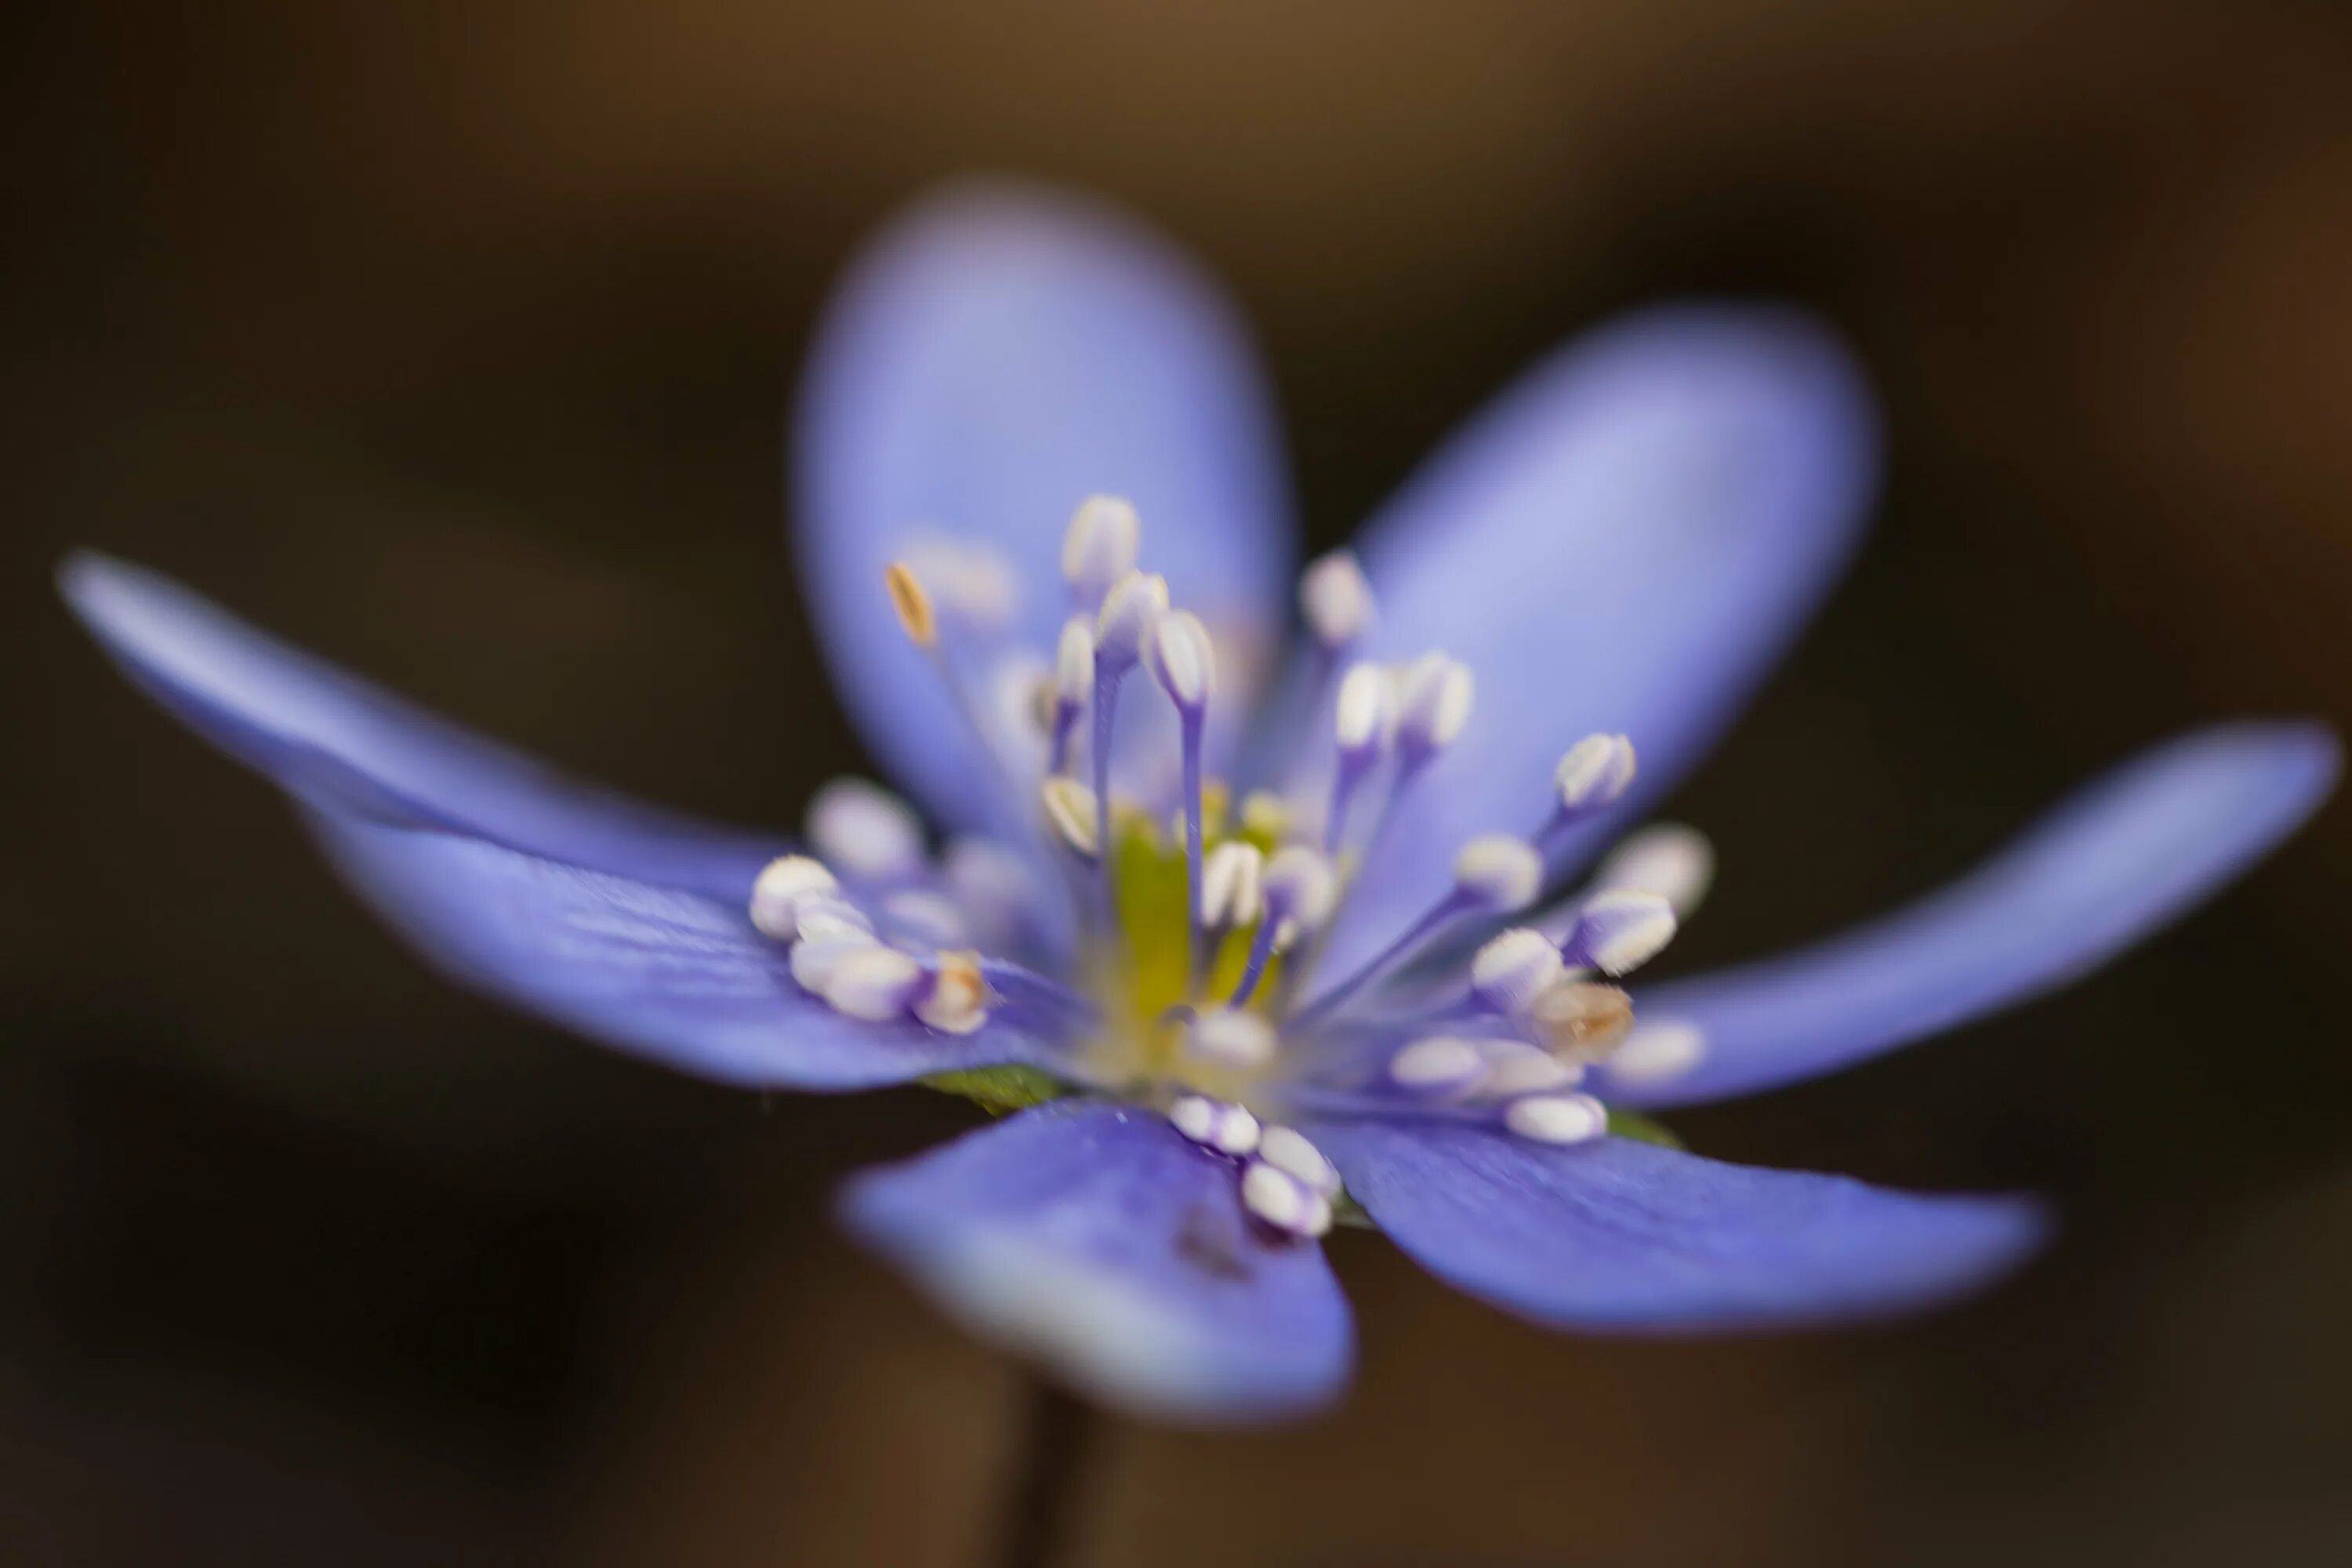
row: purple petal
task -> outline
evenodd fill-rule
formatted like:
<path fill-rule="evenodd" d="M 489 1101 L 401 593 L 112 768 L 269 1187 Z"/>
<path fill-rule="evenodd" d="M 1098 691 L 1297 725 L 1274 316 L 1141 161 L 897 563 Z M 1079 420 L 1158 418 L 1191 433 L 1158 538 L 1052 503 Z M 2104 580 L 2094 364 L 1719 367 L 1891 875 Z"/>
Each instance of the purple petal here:
<path fill-rule="evenodd" d="M 1761 309 L 1690 305 L 1649 310 L 1598 331 L 1540 363 L 1447 445 L 1368 526 L 1361 554 L 1381 602 L 1371 653 L 1394 659 L 1437 647 L 1471 665 L 1477 680 L 1476 708 L 1460 741 L 1417 787 L 1411 811 L 1355 895 L 1331 958 L 1342 969 L 1445 889 L 1447 859 L 1465 839 L 1482 831 L 1528 832 L 1545 816 L 1552 766 L 1568 745 L 1591 731 L 1628 733 L 1640 757 L 1636 785 L 1606 823 L 1622 825 L 1698 760 L 1822 599 L 1856 542 L 1875 473 L 1875 426 L 1867 390 L 1836 342 L 1801 316 Z"/>
<path fill-rule="evenodd" d="M 2063 805 L 1968 878 L 1887 918 L 1792 954 L 1658 987 L 1637 997 L 1638 1033 L 1608 1075 L 1605 1094 L 1632 1105 L 1669 1106 L 1727 1098 L 1834 1070 L 2053 988 L 2094 967 L 2179 914 L 2273 847 L 2307 816 L 2330 790 L 2339 764 L 2335 740 L 2318 726 L 2243 724 L 2200 731 L 2146 752 Z"/>
<path fill-rule="evenodd" d="M 1242 328 L 1211 284 L 1156 235 L 1112 209 L 1034 186 L 969 184 L 935 195 L 896 221 L 858 260 L 845 281 L 814 352 L 797 409 L 798 561 L 828 659 L 861 732 L 903 783 L 951 821 L 977 818 L 971 743 L 925 661 L 906 643 L 883 593 L 885 565 L 925 533 L 992 546 L 1014 567 L 1023 596 L 1014 631 L 1031 650 L 1046 657 L 1068 608 L 1059 579 L 1060 536 L 1080 500 L 1100 491 L 1131 499 L 1143 521 L 1143 564 L 1166 575 L 1176 604 L 1197 612 L 1220 638 L 1221 680 L 1238 696 L 1283 614 L 1296 544 L 1271 405 Z"/>
<path fill-rule="evenodd" d="M 1568 1329 L 1643 1331 L 1738 1330 L 1873 1317 L 1924 1307 L 1990 1281 L 2028 1258 L 2046 1234 L 2046 1216 L 2031 1200 L 2004 1196 L 1911 1194 L 1873 1187 L 1846 1178 L 1738 1167 L 1618 1137 L 1553 1147 L 1459 1123 L 1316 1122 L 1308 1133 L 1340 1169 L 1350 1193 L 1400 1247 L 1448 1283 L 1539 1323 Z"/>
<path fill-rule="evenodd" d="M 1351 1373 L 1352 1330 L 1348 1307 L 1318 1247 L 1270 1237 L 1245 1217 L 1233 1165 L 1190 1144 L 1156 1113 L 1092 1102 L 1061 1101 L 984 1128 L 916 1160 L 857 1175 L 845 1190 L 841 1208 L 848 1228 L 908 1272 L 938 1304 L 978 1334 L 1036 1361 L 1087 1395 L 1142 1416 L 1193 1422 L 1260 1421 L 1303 1415 L 1334 1402 Z"/>
<path fill-rule="evenodd" d="M 584 1036 L 682 1070 L 730 1083 L 835 1090 L 896 1083 L 942 1069 L 1052 1059 L 1051 1043 L 1038 1034 L 996 1020 L 969 1037 L 940 1036 L 913 1024 L 874 1025 L 845 1018 L 799 989 L 788 973 L 788 949 L 754 932 L 741 906 L 533 857 L 482 839 L 312 807 L 304 817 L 331 860 L 357 893 L 426 960 L 455 981 Z"/>
<path fill-rule="evenodd" d="M 66 562 L 59 584 L 68 604 L 131 679 L 209 741 L 314 806 L 384 819 L 451 827 L 541 856 L 645 881 L 738 900 L 745 898 L 761 867 L 782 849 L 780 838 L 702 823 L 563 779 L 520 753 L 483 739 L 251 626 L 173 582 L 133 565 L 86 552 Z"/>

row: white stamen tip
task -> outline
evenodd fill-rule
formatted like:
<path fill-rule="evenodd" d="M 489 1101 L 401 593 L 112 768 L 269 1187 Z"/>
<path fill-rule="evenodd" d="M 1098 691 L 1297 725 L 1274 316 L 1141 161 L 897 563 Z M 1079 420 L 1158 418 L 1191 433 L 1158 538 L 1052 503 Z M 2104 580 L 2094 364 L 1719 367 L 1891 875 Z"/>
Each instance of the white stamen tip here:
<path fill-rule="evenodd" d="M 1587 1095 L 1537 1095 L 1514 1100 L 1505 1109 L 1505 1127 L 1520 1137 L 1549 1144 L 1572 1144 L 1598 1137 L 1607 1131 L 1607 1111 L 1600 1101 Z"/>
<path fill-rule="evenodd" d="M 1666 900 L 1679 918 L 1686 919 L 1703 900 L 1714 877 L 1716 858 L 1712 844 L 1701 831 L 1680 824 L 1664 823 L 1650 826 L 1631 836 L 1603 860 L 1594 877 L 1595 887 L 1650 892 Z"/>
<path fill-rule="evenodd" d="M 1517 1015 L 1558 979 L 1565 963 L 1554 943 L 1540 931 L 1528 928 L 1513 928 L 1491 939 L 1479 948 L 1472 962 L 1472 986 L 1480 1002 L 1507 1014 Z"/>
<path fill-rule="evenodd" d="M 988 990 L 981 970 L 979 953 L 968 951 L 942 952 L 914 1009 L 917 1019 L 935 1031 L 960 1036 L 973 1033 L 986 1022 Z"/>
<path fill-rule="evenodd" d="M 926 982 L 923 969 L 914 959 L 894 949 L 871 943 L 840 957 L 824 976 L 822 994 L 826 1003 L 842 1015 L 866 1022 L 883 1022 L 903 1016 Z"/>
<path fill-rule="evenodd" d="M 1181 710 L 1196 714 L 1206 701 L 1215 684 L 1214 652 L 1208 632 L 1197 616 L 1181 610 L 1162 615 L 1153 623 L 1144 640 L 1143 652 L 1147 668 Z"/>
<path fill-rule="evenodd" d="M 1095 648 L 1094 626 L 1091 617 L 1075 616 L 1066 622 L 1059 636 L 1055 664 L 1055 697 L 1063 707 L 1075 710 L 1083 708 L 1092 696 L 1094 679 Z"/>
<path fill-rule="evenodd" d="M 1668 944 L 1678 927 L 1672 905 L 1657 894 L 1626 889 L 1605 889 L 1588 898 L 1579 909 L 1575 929 L 1565 946 L 1572 955 L 1611 975 L 1623 974 L 1647 962 Z"/>
<path fill-rule="evenodd" d="M 1584 1078 L 1583 1065 L 1560 1061 L 1539 1047 L 1520 1040 L 1495 1037 L 1478 1042 L 1486 1061 L 1486 1070 L 1475 1087 L 1479 1099 L 1506 1100 L 1523 1095 L 1571 1089 Z"/>
<path fill-rule="evenodd" d="M 1577 742 L 1563 754 L 1555 770 L 1554 783 L 1562 809 L 1579 813 L 1608 806 L 1624 795 L 1635 776 L 1635 755 L 1631 741 L 1622 734 L 1594 733 Z"/>
<path fill-rule="evenodd" d="M 1201 922 L 1207 929 L 1255 925 L 1262 911 L 1261 880 L 1265 858 L 1255 845 L 1237 839 L 1226 840 L 1209 852 L 1203 862 Z"/>
<path fill-rule="evenodd" d="M 773 939 L 791 942 L 797 935 L 796 903 L 805 898 L 832 897 L 838 892 L 838 881 L 823 863 L 810 856 L 788 855 L 770 862 L 761 871 L 754 883 L 750 904 L 750 916 L 755 928 Z"/>
<path fill-rule="evenodd" d="M 1474 702 L 1475 684 L 1469 668 L 1442 654 L 1433 652 L 1412 663 L 1400 677 L 1397 702 L 1397 744 L 1409 755 L 1429 755 L 1450 745 L 1466 724 Z"/>
<path fill-rule="evenodd" d="M 1278 849 L 1266 864 L 1261 879 L 1262 896 L 1267 914 L 1279 921 L 1294 921 L 1303 929 L 1317 929 L 1330 916 L 1337 893 L 1336 879 L 1328 859 L 1307 846 L 1294 845 Z"/>
<path fill-rule="evenodd" d="M 805 816 L 806 837 L 823 859 L 854 879 L 880 880 L 904 877 L 919 868 L 925 858 L 921 822 L 913 810 L 895 795 L 864 779 L 840 778 L 828 783 L 814 796 Z"/>
<path fill-rule="evenodd" d="M 984 630 L 1000 630 L 1011 622 L 1018 607 L 1018 585 L 1013 569 L 1002 554 L 984 544 L 942 536 L 930 536 L 914 541 L 902 562 L 892 563 L 888 584 L 894 604 L 911 639 L 927 647 L 933 637 L 919 634 L 910 619 L 901 586 L 911 586 L 927 600 L 926 616 L 935 607 L 938 618 Z"/>
<path fill-rule="evenodd" d="M 1375 616 L 1372 592 L 1353 553 L 1343 549 L 1329 552 L 1311 563 L 1300 578 L 1299 594 L 1301 612 L 1312 635 L 1326 647 L 1337 648 L 1353 641 L 1370 628 Z"/>
<path fill-rule="evenodd" d="M 1140 658 L 1146 638 L 1159 618 L 1169 611 L 1169 595 L 1164 577 L 1130 570 L 1113 584 L 1105 596 L 1094 628 L 1097 658 L 1122 670 Z"/>
<path fill-rule="evenodd" d="M 1260 1145 L 1261 1131 L 1257 1119 L 1244 1107 L 1200 1096 L 1182 1096 L 1170 1110 L 1170 1121 L 1190 1141 L 1221 1153 L 1241 1158 L 1251 1153 Z"/>
<path fill-rule="evenodd" d="M 1495 912 L 1515 912 L 1532 902 L 1541 889 L 1544 868 L 1541 854 L 1528 841 L 1507 834 L 1486 834 L 1469 839 L 1457 853 L 1452 868 L 1457 890 Z"/>
<path fill-rule="evenodd" d="M 869 933 L 853 930 L 814 934 L 795 942 L 791 951 L 790 968 L 794 981 L 804 990 L 821 996 L 825 995 L 826 984 L 837 967 L 849 957 L 878 946 Z"/>
<path fill-rule="evenodd" d="M 803 942 L 820 942 L 840 937 L 871 937 L 874 924 L 862 910 L 842 899 L 818 894 L 808 894 L 797 900 L 794 910 L 793 940 Z"/>
<path fill-rule="evenodd" d="M 1342 1180 L 1336 1167 L 1310 1140 L 1291 1127 L 1276 1124 L 1264 1127 L 1257 1152 L 1259 1160 L 1282 1171 L 1326 1199 L 1338 1195 Z"/>
<path fill-rule="evenodd" d="M 1317 1238 L 1328 1230 L 1332 1216 L 1329 1202 L 1290 1173 L 1261 1160 L 1251 1164 L 1244 1173 L 1241 1189 L 1243 1204 L 1251 1214 L 1273 1228 L 1303 1238 Z"/>
<path fill-rule="evenodd" d="M 1684 1076 L 1698 1066 L 1706 1055 L 1706 1034 L 1696 1026 L 1675 1021 L 1643 1025 L 1627 1037 L 1606 1064 L 1610 1077 L 1629 1084 L 1650 1085 L 1664 1083 Z"/>
<path fill-rule="evenodd" d="M 1064 775 L 1047 779 L 1042 789 L 1042 800 L 1048 823 L 1060 841 L 1081 856 L 1092 859 L 1098 853 L 1097 809 L 1095 792 L 1080 781 Z"/>
<path fill-rule="evenodd" d="M 1417 1040 L 1395 1053 L 1389 1063 L 1389 1077 L 1399 1086 L 1420 1092 L 1438 1092 L 1466 1089 L 1482 1076 L 1486 1062 L 1475 1040 L 1450 1037 L 1432 1037 Z"/>
<path fill-rule="evenodd" d="M 1061 560 L 1062 574 L 1077 600 L 1091 608 L 1109 586 L 1134 567 L 1139 552 L 1141 523 L 1132 504 L 1116 496 L 1096 495 L 1087 498 L 1078 505 L 1064 535 Z"/>
<path fill-rule="evenodd" d="M 1206 1009 L 1194 1017 L 1186 1030 L 1186 1049 L 1196 1058 L 1242 1069 L 1254 1069 L 1272 1059 L 1278 1040 L 1274 1026 L 1258 1015 L 1237 1008 Z"/>
<path fill-rule="evenodd" d="M 1336 701 L 1336 730 L 1338 744 L 1343 752 L 1360 756 L 1376 748 L 1383 741 L 1390 721 L 1390 682 L 1386 673 L 1377 665 L 1360 662 L 1351 667 L 1340 683 Z"/>

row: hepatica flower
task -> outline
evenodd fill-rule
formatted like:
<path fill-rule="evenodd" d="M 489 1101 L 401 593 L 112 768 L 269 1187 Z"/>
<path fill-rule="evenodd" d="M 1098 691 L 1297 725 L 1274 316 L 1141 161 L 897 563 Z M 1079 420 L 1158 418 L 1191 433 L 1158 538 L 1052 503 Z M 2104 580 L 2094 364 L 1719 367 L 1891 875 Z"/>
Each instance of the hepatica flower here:
<path fill-rule="evenodd" d="M 1656 987 L 1620 988 L 1701 897 L 1711 855 L 1687 827 L 1629 827 L 1707 748 L 1851 554 L 1873 484 L 1874 422 L 1855 371 L 1821 330 L 1785 311 L 1708 304 L 1651 309 L 1539 363 L 1412 479 L 1345 552 L 1298 573 L 1269 405 L 1234 319 L 1184 260 L 1124 219 L 1070 198 L 997 186 L 950 191 L 903 217 L 855 266 L 820 335 L 795 424 L 799 567 L 839 690 L 885 766 L 938 826 L 874 784 L 823 789 L 797 841 L 709 826 L 577 785 L 276 641 L 142 569 L 85 555 L 64 569 L 69 602 L 131 678 L 187 723 L 285 788 L 335 868 L 391 926 L 454 978 L 595 1039 L 719 1080 L 829 1091 L 929 1079 L 1003 1114 L 943 1149 L 849 1181 L 842 1218 L 951 1314 L 1107 1403 L 1165 1419 L 1265 1420 L 1328 1405 L 1350 1376 L 1352 1323 L 1320 1242 L 1336 1217 L 1366 1223 L 1457 1288 L 1540 1324 L 1587 1331 L 1738 1330 L 1881 1315 L 1942 1300 L 2018 1264 L 2045 1231 L 2030 1199 L 1896 1193 L 1832 1176 L 1727 1166 L 1683 1151 L 1636 1113 L 1741 1095 L 1840 1068 L 2054 985 L 2147 933 L 2286 835 L 2329 788 L 2336 747 L 2313 726 L 2237 723 L 2161 744 L 2068 803 L 1968 879 L 1891 917 L 1785 956 Z"/>

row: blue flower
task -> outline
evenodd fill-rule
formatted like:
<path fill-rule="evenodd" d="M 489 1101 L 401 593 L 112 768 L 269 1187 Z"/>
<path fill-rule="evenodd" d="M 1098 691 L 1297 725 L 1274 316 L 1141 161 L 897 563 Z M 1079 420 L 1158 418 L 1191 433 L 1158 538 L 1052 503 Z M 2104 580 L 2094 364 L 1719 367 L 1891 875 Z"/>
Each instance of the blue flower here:
<path fill-rule="evenodd" d="M 1538 1323 L 1583 1330 L 1732 1330 L 1897 1312 L 1980 1285 L 2032 1252 L 2046 1219 L 2027 1198 L 1892 1193 L 1833 1176 L 1727 1167 L 1660 1142 L 1631 1112 L 1723 1099 L 1836 1069 L 2058 984 L 2140 938 L 2280 840 L 2330 788 L 2336 747 L 2311 724 L 2238 723 L 2176 739 L 2122 766 L 1958 884 L 1883 921 L 1783 957 L 1627 994 L 1614 981 L 1660 948 L 1705 889 L 1710 855 L 1689 828 L 1625 829 L 1711 745 L 1852 553 L 1874 483 L 1874 420 L 1855 371 L 1819 328 L 1779 310 L 1690 304 L 1637 313 L 1544 360 L 1422 470 L 1344 553 L 1295 578 L 1306 636 L 1284 663 L 1296 545 L 1269 406 L 1244 337 L 1209 284 L 1129 220 L 1072 198 L 995 186 L 947 193 L 898 222 L 855 267 L 820 336 L 796 420 L 799 563 L 841 694 L 877 755 L 945 831 L 937 851 L 907 805 L 870 784 L 828 785 L 799 841 L 709 826 L 572 784 L 258 632 L 151 573 L 92 555 L 65 566 L 64 594 L 129 677 L 189 724 L 282 786 L 341 876 L 388 923 L 455 979 L 608 1044 L 727 1082 L 840 1091 L 927 1079 L 1013 1112 L 929 1155 L 854 1178 L 840 1205 L 846 1224 L 965 1322 L 1106 1402 L 1171 1420 L 1265 1420 L 1327 1405 L 1350 1375 L 1352 1323 L 1317 1240 L 1335 1218 L 1363 1217 L 1445 1281 Z"/>

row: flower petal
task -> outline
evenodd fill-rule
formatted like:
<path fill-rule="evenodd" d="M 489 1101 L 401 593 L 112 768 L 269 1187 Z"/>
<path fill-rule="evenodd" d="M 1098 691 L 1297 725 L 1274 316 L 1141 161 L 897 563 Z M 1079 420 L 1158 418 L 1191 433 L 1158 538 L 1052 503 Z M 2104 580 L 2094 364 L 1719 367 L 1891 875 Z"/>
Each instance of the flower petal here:
<path fill-rule="evenodd" d="M 1111 209 L 1037 187 L 990 184 L 954 186 L 915 205 L 863 254 L 845 281 L 814 353 L 797 408 L 797 557 L 827 658 L 861 731 L 905 785 L 953 822 L 977 820 L 971 742 L 921 657 L 906 643 L 883 593 L 886 563 L 925 535 L 989 545 L 1008 559 L 1022 594 L 1015 635 L 1043 657 L 1067 611 L 1058 572 L 1060 536 L 1081 499 L 1100 491 L 1128 497 L 1144 521 L 1144 564 L 1166 576 L 1175 603 L 1200 615 L 1218 637 L 1222 682 L 1244 697 L 1281 620 L 1296 545 L 1271 405 L 1242 328 L 1211 285 L 1159 237 Z"/>
<path fill-rule="evenodd" d="M 1536 1144 L 1496 1131 L 1453 1123 L 1316 1122 L 1308 1133 L 1339 1166 L 1352 1194 L 1400 1247 L 1451 1285 L 1538 1322 L 1559 1328 L 1637 1331 L 1738 1330 L 1870 1317 L 1921 1308 L 1987 1282 L 2026 1258 L 2046 1234 L 2046 1217 L 2032 1200 L 2005 1196 L 1915 1194 L 1880 1189 L 1846 1178 L 1733 1166 L 1615 1136 L 1568 1146 Z"/>
<path fill-rule="evenodd" d="M 761 867 L 782 849 L 781 837 L 709 825 L 566 780 L 520 753 L 466 731 L 247 625 L 171 580 L 134 565 L 85 552 L 70 558 L 60 570 L 60 588 L 69 605 L 132 681 L 212 742 L 314 806 L 469 832 L 530 853 L 644 881 L 735 900 L 745 899 Z"/>
<path fill-rule="evenodd" d="M 1552 766 L 1568 745 L 1591 731 L 1628 733 L 1639 752 L 1639 777 L 1628 798 L 1577 840 L 1579 858 L 1642 811 L 1701 756 L 1823 596 L 1856 543 L 1875 474 L 1875 423 L 1867 390 L 1836 342 L 1802 316 L 1759 308 L 1686 305 L 1650 310 L 1598 331 L 1537 365 L 1432 459 L 1368 526 L 1361 554 L 1381 604 L 1370 653 L 1394 659 L 1440 648 L 1473 668 L 1478 692 L 1467 730 L 1417 788 L 1412 809 L 1356 894 L 1331 957 L 1341 970 L 1445 889 L 1447 858 L 1476 833 L 1528 830 L 1544 816 Z"/>
<path fill-rule="evenodd" d="M 393 929 L 451 979 L 589 1037 L 693 1074 L 747 1086 L 846 1089 L 896 1083 L 943 1069 L 1052 1060 L 1050 1037 L 999 1016 L 971 1036 L 940 1035 L 913 1024 L 874 1025 L 844 1017 L 799 988 L 789 973 L 787 948 L 755 932 L 741 906 L 541 858 L 476 837 L 311 806 L 305 822 L 346 881 Z"/>
<path fill-rule="evenodd" d="M 1637 996 L 1638 1030 L 1607 1074 L 1606 1095 L 1631 1104 L 1662 1107 L 1727 1098 L 1833 1070 L 2058 986 L 2146 936 L 2250 865 L 2299 825 L 2328 793 L 2338 769 L 2337 745 L 2322 727 L 2294 724 L 2240 724 L 2195 732 L 2147 752 L 2071 800 L 1966 879 L 1893 915 L 1804 950 L 1729 971 L 1663 985 Z"/>
<path fill-rule="evenodd" d="M 1245 1217 L 1233 1165 L 1190 1144 L 1157 1114 L 1094 1102 L 1064 1101 L 1022 1113 L 912 1161 L 860 1174 L 845 1187 L 840 1210 L 849 1229 L 908 1272 L 940 1306 L 978 1334 L 1036 1361 L 1087 1395 L 1144 1417 L 1208 1423 L 1266 1420 L 1307 1414 L 1336 1400 L 1352 1370 L 1352 1328 L 1348 1307 L 1318 1247 L 1270 1237 Z"/>

